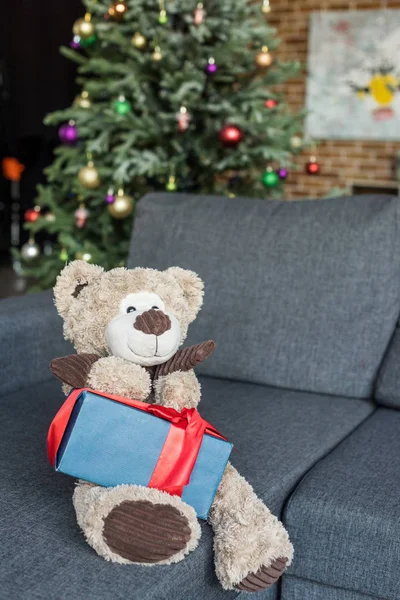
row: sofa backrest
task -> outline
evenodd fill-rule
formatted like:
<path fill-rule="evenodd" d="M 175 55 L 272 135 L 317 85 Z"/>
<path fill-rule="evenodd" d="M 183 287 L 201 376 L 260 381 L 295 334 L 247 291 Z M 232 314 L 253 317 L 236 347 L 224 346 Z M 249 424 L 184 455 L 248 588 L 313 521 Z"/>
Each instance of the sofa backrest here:
<path fill-rule="evenodd" d="M 129 265 L 162 269 L 176 265 L 197 271 L 207 285 L 203 310 L 189 332 L 188 343 L 196 343 L 211 337 L 217 342 L 217 351 L 199 370 L 205 374 L 289 388 L 353 397 L 371 397 L 379 367 L 393 334 L 400 312 L 400 203 L 397 198 L 385 196 L 363 196 L 311 201 L 286 202 L 240 198 L 214 197 L 160 193 L 147 196 L 138 205 Z"/>
<path fill-rule="evenodd" d="M 375 394 L 376 399 L 380 404 L 394 408 L 400 409 L 400 323 L 398 322 L 394 335 L 390 344 L 382 365 L 378 376 Z"/>
<path fill-rule="evenodd" d="M 2 375 L 0 382 L 0 395 L 15 391 L 22 387 L 35 389 L 32 401 L 36 401 L 40 394 L 34 387 L 39 383 L 54 379 L 49 367 L 52 359 L 70 354 L 74 352 L 72 345 L 64 340 L 62 321 L 54 305 L 53 292 L 49 290 L 16 298 L 12 297 L 0 301 L 0 371 Z"/>

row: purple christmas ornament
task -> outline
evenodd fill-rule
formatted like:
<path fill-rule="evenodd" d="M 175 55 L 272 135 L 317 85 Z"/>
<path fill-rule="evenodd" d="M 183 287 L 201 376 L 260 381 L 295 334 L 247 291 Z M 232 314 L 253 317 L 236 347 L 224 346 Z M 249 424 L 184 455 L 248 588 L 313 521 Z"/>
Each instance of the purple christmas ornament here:
<path fill-rule="evenodd" d="M 62 125 L 59 130 L 59 137 L 62 143 L 69 145 L 72 145 L 76 143 L 78 139 L 78 134 L 76 126 L 74 122 L 70 121 L 70 122 Z"/>
<path fill-rule="evenodd" d="M 285 168 L 279 168 L 278 173 L 279 179 L 283 180 L 287 179 L 288 175 L 289 174 L 287 169 Z"/>
<path fill-rule="evenodd" d="M 206 72 L 211 75 L 215 74 L 217 72 L 218 68 L 217 63 L 216 65 L 215 60 L 214 58 L 210 58 L 206 67 Z"/>
<path fill-rule="evenodd" d="M 115 201 L 115 197 L 112 191 L 113 190 L 109 190 L 106 195 L 105 200 L 107 204 L 113 204 Z"/>
<path fill-rule="evenodd" d="M 70 43 L 70 47 L 73 49 L 79 49 L 80 47 L 80 37 L 76 35 L 77 36 L 74 36 Z"/>

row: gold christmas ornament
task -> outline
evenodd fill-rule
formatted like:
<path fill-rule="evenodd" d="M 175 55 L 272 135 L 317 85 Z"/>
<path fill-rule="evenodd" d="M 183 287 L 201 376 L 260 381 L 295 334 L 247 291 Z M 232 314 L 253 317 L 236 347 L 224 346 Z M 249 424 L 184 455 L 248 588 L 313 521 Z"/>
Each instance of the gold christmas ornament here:
<path fill-rule="evenodd" d="M 268 68 L 273 62 L 273 57 L 269 50 L 267 46 L 263 46 L 262 50 L 256 56 L 255 61 L 257 66 L 261 68 Z"/>
<path fill-rule="evenodd" d="M 134 202 L 132 197 L 124 194 L 124 190 L 120 189 L 113 203 L 108 205 L 108 210 L 112 217 L 116 219 L 121 220 L 129 216 L 133 212 Z"/>
<path fill-rule="evenodd" d="M 160 46 L 156 46 L 154 51 L 152 55 L 152 60 L 156 62 L 157 62 L 161 61 L 163 57 Z"/>
<path fill-rule="evenodd" d="M 117 0 L 117 1 L 112 4 L 108 11 L 108 13 L 112 19 L 113 19 L 117 21 L 121 21 L 124 17 L 127 10 L 127 6 L 125 2 Z"/>
<path fill-rule="evenodd" d="M 90 13 L 86 13 L 84 18 L 79 19 L 74 23 L 73 28 L 73 32 L 75 36 L 79 36 L 82 39 L 87 39 L 95 35 L 95 29 L 94 25 L 91 20 L 91 16 Z"/>
<path fill-rule="evenodd" d="M 293 148 L 297 149 L 302 147 L 303 143 L 303 141 L 301 137 L 299 136 L 293 136 L 290 141 L 292 148 Z"/>
<path fill-rule="evenodd" d="M 44 217 L 46 221 L 51 222 L 55 222 L 56 220 L 56 215 L 52 212 L 48 212 Z"/>
<path fill-rule="evenodd" d="M 92 105 L 92 103 L 89 97 L 89 93 L 86 91 L 82 91 L 82 93 L 75 98 L 74 103 L 74 107 L 85 109 L 89 109 Z"/>
<path fill-rule="evenodd" d="M 87 166 L 82 168 L 79 172 L 78 177 L 79 181 L 85 188 L 90 189 L 94 189 L 98 188 L 101 184 L 100 176 L 92 161 L 89 161 Z"/>
<path fill-rule="evenodd" d="M 132 38 L 131 42 L 134 47 L 141 50 L 142 49 L 146 46 L 147 42 L 147 41 L 144 35 L 138 32 L 136 32 Z"/>
<path fill-rule="evenodd" d="M 271 11 L 270 0 L 263 0 L 261 10 L 263 14 L 269 14 Z"/>

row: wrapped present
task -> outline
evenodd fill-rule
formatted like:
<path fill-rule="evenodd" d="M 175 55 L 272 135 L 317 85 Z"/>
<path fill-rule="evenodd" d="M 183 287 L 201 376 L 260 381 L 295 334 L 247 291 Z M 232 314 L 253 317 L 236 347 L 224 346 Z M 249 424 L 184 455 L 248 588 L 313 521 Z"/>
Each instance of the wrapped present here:
<path fill-rule="evenodd" d="M 174 495 L 178 495 L 195 509 L 198 517 L 206 520 L 233 446 L 194 409 L 184 409 L 180 412 L 169 408 L 102 393 L 88 389 L 74 389 L 57 414 L 50 427 L 48 437 L 48 455 L 51 463 L 57 471 L 106 487 L 122 484 L 133 484 L 160 489 Z"/>

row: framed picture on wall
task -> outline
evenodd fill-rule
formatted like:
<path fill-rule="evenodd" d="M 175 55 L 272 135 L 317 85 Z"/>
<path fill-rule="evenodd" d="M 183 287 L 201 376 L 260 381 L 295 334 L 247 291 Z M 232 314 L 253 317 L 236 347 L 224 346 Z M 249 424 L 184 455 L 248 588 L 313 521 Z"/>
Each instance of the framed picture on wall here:
<path fill-rule="evenodd" d="M 307 90 L 307 104 L 308 116 L 306 124 L 307 133 L 313 138 L 325 139 L 368 140 L 400 140 L 400 10 L 383 9 L 381 10 L 339 11 L 320 11 L 311 14 L 310 29 Z"/>

